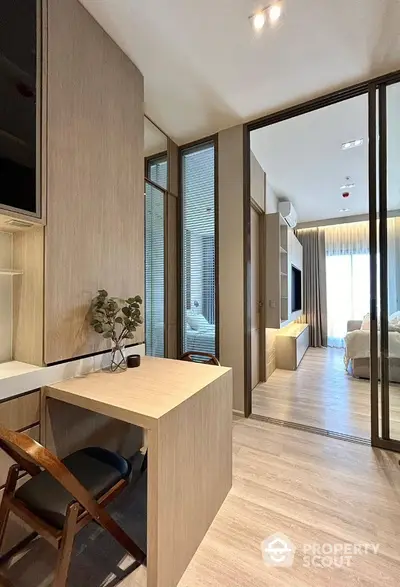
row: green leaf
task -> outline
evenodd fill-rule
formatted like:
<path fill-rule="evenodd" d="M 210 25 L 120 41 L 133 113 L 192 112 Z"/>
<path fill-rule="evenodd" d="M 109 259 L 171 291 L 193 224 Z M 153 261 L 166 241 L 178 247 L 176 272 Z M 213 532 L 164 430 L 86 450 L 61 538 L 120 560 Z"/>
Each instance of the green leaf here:
<path fill-rule="evenodd" d="M 119 324 L 123 324 L 123 318 L 120 316 L 118 316 L 115 320 L 115 322 Z"/>
<path fill-rule="evenodd" d="M 130 316 L 131 312 L 131 310 L 127 307 L 123 307 L 121 311 L 122 311 L 122 313 L 126 316 Z"/>
<path fill-rule="evenodd" d="M 112 330 L 110 331 L 108 331 L 104 332 L 103 337 L 107 339 L 112 338 L 113 334 Z"/>

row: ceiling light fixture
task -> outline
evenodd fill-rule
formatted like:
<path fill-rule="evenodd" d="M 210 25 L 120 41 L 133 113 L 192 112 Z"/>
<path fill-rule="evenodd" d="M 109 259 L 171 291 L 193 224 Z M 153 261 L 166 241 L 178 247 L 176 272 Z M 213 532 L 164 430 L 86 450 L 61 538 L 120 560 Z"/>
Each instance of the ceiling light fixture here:
<path fill-rule="evenodd" d="M 264 26 L 266 21 L 266 17 L 264 12 L 259 12 L 257 13 L 251 17 L 253 29 L 258 32 L 261 31 Z"/>
<path fill-rule="evenodd" d="M 340 190 L 348 190 L 354 188 L 356 184 L 354 183 L 349 183 L 342 185 L 340 188 Z"/>
<path fill-rule="evenodd" d="M 266 24 L 267 24 L 272 28 L 276 26 L 280 21 L 283 14 L 283 0 L 278 0 L 252 14 L 249 18 L 250 21 L 254 30 L 258 33 L 263 29 Z"/>
<path fill-rule="evenodd" d="M 360 138 L 362 139 L 359 139 L 343 143 L 342 142 L 341 149 L 343 150 L 347 150 L 353 148 L 358 147 L 363 145 L 364 139 Z"/>
<path fill-rule="evenodd" d="M 276 2 L 267 8 L 268 20 L 271 26 L 275 26 L 281 17 L 282 15 L 282 7 L 281 2 Z"/>
<path fill-rule="evenodd" d="M 351 210 L 348 208 L 343 208 L 338 211 L 343 212 L 347 212 Z"/>

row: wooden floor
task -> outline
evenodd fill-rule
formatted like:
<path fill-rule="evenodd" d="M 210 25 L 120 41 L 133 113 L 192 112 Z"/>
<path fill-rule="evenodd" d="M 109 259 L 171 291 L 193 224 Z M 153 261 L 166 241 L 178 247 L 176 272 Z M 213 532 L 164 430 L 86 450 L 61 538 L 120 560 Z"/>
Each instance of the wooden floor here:
<path fill-rule="evenodd" d="M 275 370 L 266 383 L 258 385 L 253 391 L 253 413 L 259 415 L 358 437 L 370 440 L 370 381 L 354 378 L 345 371 L 342 349 L 309 348 L 304 357 L 297 371 Z M 393 384 L 390 388 L 391 438 L 400 440 L 400 385 Z"/>
<path fill-rule="evenodd" d="M 400 574 L 400 474 L 398 456 L 365 446 L 252 420 L 235 420 L 233 429 L 234 475 L 233 487 L 181 581 L 178 587 L 324 587 L 398 587 Z M 117 546 L 106 538 L 101 528 L 93 527 L 89 538 L 76 544 L 69 587 L 102 587 L 109 585 L 124 587 L 143 587 L 146 582 L 146 571 L 143 567 L 126 576 L 123 570 L 129 562 Z M 44 587 L 51 584 L 51 575 L 46 576 L 54 560 L 53 550 L 37 540 L 34 552 L 17 561 L 7 573 L 15 587 Z M 304 567 L 304 546 L 311 543 L 329 549 L 336 545 L 348 544 L 379 543 L 379 554 L 354 555 L 348 568 Z M 262 559 L 260 545 L 263 540 L 277 532 L 285 534 L 297 548 L 292 568 L 276 568 L 267 566 Z M 129 497 L 124 499 L 127 510 L 118 514 L 117 519 L 129 530 Z M 324 564 L 330 564 L 329 559 L 324 559 Z"/>

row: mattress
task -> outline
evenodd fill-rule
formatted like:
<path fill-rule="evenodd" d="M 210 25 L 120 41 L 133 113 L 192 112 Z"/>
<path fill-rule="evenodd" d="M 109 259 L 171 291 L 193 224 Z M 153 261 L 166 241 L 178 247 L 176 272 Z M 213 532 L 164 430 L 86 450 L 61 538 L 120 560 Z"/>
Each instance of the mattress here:
<path fill-rule="evenodd" d="M 370 357 L 370 334 L 369 330 L 356 330 L 347 334 L 345 338 L 346 347 L 345 350 L 345 361 L 347 367 L 349 362 L 351 359 L 361 359 Z M 400 358 L 400 333 L 392 331 L 389 334 L 389 358 Z M 380 349 L 380 334 L 378 331 L 378 349 Z"/>
<path fill-rule="evenodd" d="M 186 328 L 186 343 L 185 351 L 200 351 L 215 354 L 215 325 L 210 325 L 210 324 L 200 330 L 194 330 L 189 327 Z"/>

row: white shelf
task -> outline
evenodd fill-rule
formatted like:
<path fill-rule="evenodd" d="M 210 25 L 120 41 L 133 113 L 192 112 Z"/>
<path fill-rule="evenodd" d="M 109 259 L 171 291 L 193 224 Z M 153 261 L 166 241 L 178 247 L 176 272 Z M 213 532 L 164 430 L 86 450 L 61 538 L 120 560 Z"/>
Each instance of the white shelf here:
<path fill-rule="evenodd" d="M 23 272 L 22 270 L 6 269 L 0 269 L 0 275 L 19 275 L 23 274 Z"/>

